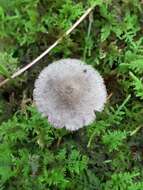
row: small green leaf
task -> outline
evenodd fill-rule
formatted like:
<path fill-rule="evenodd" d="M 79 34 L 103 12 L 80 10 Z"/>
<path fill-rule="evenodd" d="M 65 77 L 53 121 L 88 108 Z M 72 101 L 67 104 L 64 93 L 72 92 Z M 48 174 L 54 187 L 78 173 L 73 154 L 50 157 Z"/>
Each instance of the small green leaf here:
<path fill-rule="evenodd" d="M 103 26 L 101 30 L 101 42 L 105 41 L 109 36 L 111 32 L 111 26 L 106 24 L 106 25 Z"/>
<path fill-rule="evenodd" d="M 10 75 L 7 69 L 2 65 L 0 65 L 0 74 L 6 77 L 9 77 Z"/>

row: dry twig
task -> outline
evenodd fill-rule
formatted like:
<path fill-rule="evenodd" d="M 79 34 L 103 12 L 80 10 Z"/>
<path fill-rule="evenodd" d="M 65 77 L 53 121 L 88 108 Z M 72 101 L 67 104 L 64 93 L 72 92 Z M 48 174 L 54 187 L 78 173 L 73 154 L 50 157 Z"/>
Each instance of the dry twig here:
<path fill-rule="evenodd" d="M 57 40 L 47 49 L 40 55 L 30 63 L 28 64 L 24 67 L 15 72 L 11 77 L 6 79 L 1 82 L 0 83 L 0 87 L 1 87 L 5 84 L 12 79 L 13 79 L 17 77 L 23 73 L 34 65 L 45 56 L 54 48 L 62 41 L 64 37 L 68 36 L 80 23 L 88 16 L 90 12 L 94 9 L 95 5 L 93 5 L 88 9 L 87 9 L 83 15 L 72 25 L 70 29 L 69 29 Z"/>

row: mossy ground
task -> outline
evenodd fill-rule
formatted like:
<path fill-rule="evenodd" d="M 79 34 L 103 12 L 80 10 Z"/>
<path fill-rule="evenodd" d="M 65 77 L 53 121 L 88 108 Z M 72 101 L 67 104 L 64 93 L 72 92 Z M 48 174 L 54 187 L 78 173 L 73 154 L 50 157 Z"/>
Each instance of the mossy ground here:
<path fill-rule="evenodd" d="M 140 0 L 109 0 L 105 1 L 99 0 L 92 1 L 76 0 L 22 0 L 0 0 L 0 81 L 9 76 L 14 72 L 16 68 L 22 67 L 27 64 L 39 55 L 66 31 L 85 11 L 94 1 L 97 4 L 93 12 L 67 37 L 47 56 L 36 65 L 15 80 L 12 81 L 0 89 L 0 161 L 0 190 L 29 190 L 33 189 L 42 190 L 60 190 L 67 189 L 71 190 L 75 189 L 80 190 L 143 190 L 143 119 L 143 84 L 142 80 L 143 68 L 143 2 Z M 92 65 L 100 72 L 104 79 L 108 92 L 108 100 L 104 111 L 97 116 L 96 122 L 89 126 L 72 133 L 64 130 L 58 130 L 49 125 L 46 119 L 42 118 L 32 104 L 32 94 L 35 80 L 42 69 L 53 61 L 67 57 L 83 59 L 87 64 Z"/>

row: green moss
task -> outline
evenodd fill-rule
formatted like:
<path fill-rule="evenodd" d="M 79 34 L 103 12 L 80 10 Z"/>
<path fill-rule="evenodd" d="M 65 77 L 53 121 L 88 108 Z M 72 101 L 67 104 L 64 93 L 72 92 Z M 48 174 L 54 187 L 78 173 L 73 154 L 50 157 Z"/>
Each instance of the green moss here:
<path fill-rule="evenodd" d="M 57 39 L 78 19 L 91 4 L 96 3 L 94 11 L 67 37 L 37 66 L 18 78 L 15 83 L 11 83 L 0 91 L 0 122 L 4 121 L 0 127 L 0 189 L 7 190 L 14 189 L 29 190 L 33 189 L 44 190 L 53 189 L 58 190 L 67 189 L 72 190 L 76 188 L 78 190 L 106 190 L 110 189 L 123 190 L 143 190 L 142 150 L 143 146 L 143 132 L 142 128 L 143 120 L 143 108 L 142 104 L 143 90 L 143 83 L 142 79 L 143 69 L 143 32 L 142 28 L 143 22 L 143 5 L 140 0 L 126 0 L 118 1 L 108 0 L 105 2 L 101 0 L 79 0 L 75 1 L 69 0 L 26 0 L 22 1 L 16 0 L 11 1 L 7 0 L 0 0 L 0 75 L 7 77 L 19 67 L 22 67 L 34 59 Z M 100 72 L 105 80 L 109 97 L 104 111 L 97 116 L 97 121 L 90 126 L 86 127 L 74 133 L 70 133 L 64 130 L 57 130 L 48 124 L 47 120 L 42 118 L 31 105 L 33 82 L 41 69 L 53 60 L 61 59 L 68 57 L 79 58 L 92 65 Z"/>

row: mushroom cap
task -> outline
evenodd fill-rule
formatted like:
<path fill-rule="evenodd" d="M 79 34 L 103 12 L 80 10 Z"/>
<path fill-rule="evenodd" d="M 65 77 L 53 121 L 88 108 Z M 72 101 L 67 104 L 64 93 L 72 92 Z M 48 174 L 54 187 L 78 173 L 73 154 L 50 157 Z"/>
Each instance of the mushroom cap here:
<path fill-rule="evenodd" d="M 42 70 L 38 78 L 35 83 L 35 88 L 33 93 L 33 97 L 38 110 L 41 112 L 44 117 L 48 117 L 48 121 L 56 128 L 62 128 L 64 127 L 69 130 L 73 131 L 78 129 L 86 125 L 88 125 L 94 121 L 96 116 L 95 111 L 101 112 L 103 110 L 107 95 L 106 88 L 103 80 L 101 76 L 92 66 L 88 65 L 81 61 L 77 59 L 72 59 L 62 59 L 51 64 Z"/>

